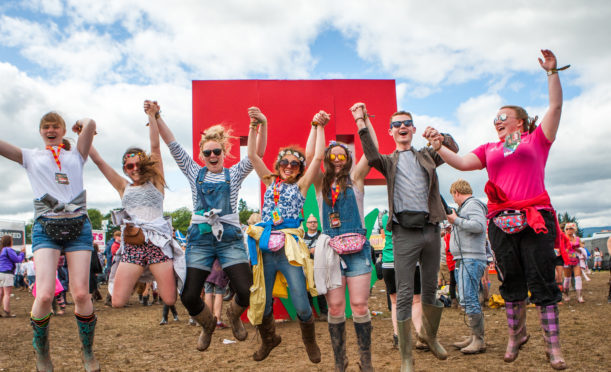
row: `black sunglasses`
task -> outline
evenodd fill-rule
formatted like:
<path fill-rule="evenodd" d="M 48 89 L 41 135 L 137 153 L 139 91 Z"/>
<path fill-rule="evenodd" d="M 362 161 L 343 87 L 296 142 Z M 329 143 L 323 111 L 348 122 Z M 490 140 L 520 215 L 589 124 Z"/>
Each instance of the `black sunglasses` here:
<path fill-rule="evenodd" d="M 210 149 L 206 150 L 203 150 L 202 152 L 205 158 L 211 156 L 212 153 L 217 156 L 220 156 L 222 152 L 222 149 L 220 148 L 216 148 L 211 150 Z"/>
<path fill-rule="evenodd" d="M 390 123 L 391 128 L 399 128 L 403 125 L 405 125 L 407 127 L 412 127 L 413 125 L 413 120 L 409 119 L 408 120 L 400 121 L 394 121 Z"/>
<path fill-rule="evenodd" d="M 286 167 L 290 164 L 291 167 L 295 168 L 300 167 L 301 163 L 299 161 L 293 160 L 289 162 L 287 159 L 283 159 L 279 161 L 278 164 L 281 167 Z"/>

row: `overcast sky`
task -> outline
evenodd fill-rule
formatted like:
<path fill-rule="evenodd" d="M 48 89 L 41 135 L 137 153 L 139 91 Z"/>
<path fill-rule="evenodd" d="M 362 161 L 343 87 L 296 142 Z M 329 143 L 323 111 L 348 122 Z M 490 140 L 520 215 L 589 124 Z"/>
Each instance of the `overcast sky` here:
<path fill-rule="evenodd" d="M 62 114 L 68 123 L 87 115 L 99 123 L 95 144 L 109 164 L 120 169 L 120 154 L 131 145 L 148 146 L 141 101 L 154 98 L 162 104 L 164 116 L 181 143 L 190 150 L 192 113 L 191 81 L 214 79 L 396 79 L 398 107 L 412 112 L 420 132 L 427 124 L 454 135 L 463 155 L 483 143 L 497 140 L 492 121 L 499 107 L 507 103 L 524 106 L 531 116 L 544 116 L 548 104 L 546 76 L 536 60 L 542 48 L 554 50 L 560 65 L 571 64 L 571 68 L 560 73 L 564 91 L 564 104 L 559 133 L 549 156 L 545 181 L 555 208 L 579 217 L 581 227 L 611 225 L 611 153 L 609 142 L 611 135 L 611 47 L 611 1 L 583 1 L 393 1 L 201 1 L 120 0 L 114 1 L 58 0 L 1 1 L 0 7 L 0 138 L 27 149 L 43 146 L 37 128 L 41 115 L 54 109 Z M 0 157 L 0 218 L 29 220 L 32 216 L 32 193 L 25 171 L 17 164 Z M 89 206 L 105 212 L 120 205 L 119 196 L 89 160 L 84 175 Z M 183 206 L 192 207 L 188 185 L 164 146 L 162 150 L 169 190 L 166 194 L 165 209 L 170 211 Z M 445 198 L 451 200 L 447 188 L 459 176 L 472 183 L 477 197 L 484 198 L 483 186 L 488 177 L 484 170 L 460 174 L 446 165 L 439 168 L 440 182 Z M 380 187 L 367 187 L 366 208 L 386 208 L 386 192 Z M 252 178 L 243 187 L 242 195 L 253 208 L 259 198 L 252 191 L 256 184 Z M 414 145 L 425 145 L 419 135 Z"/>

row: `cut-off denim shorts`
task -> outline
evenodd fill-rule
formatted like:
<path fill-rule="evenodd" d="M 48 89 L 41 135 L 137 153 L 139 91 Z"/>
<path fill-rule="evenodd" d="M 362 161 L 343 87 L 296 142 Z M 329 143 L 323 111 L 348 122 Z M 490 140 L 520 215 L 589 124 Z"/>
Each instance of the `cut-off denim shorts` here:
<path fill-rule="evenodd" d="M 88 218 L 86 218 L 79 236 L 73 240 L 65 242 L 58 242 L 50 238 L 46 233 L 41 223 L 37 219 L 32 228 L 32 253 L 41 248 L 49 248 L 59 250 L 64 252 L 83 251 L 93 251 L 93 239 L 91 223 Z M 39 219 L 44 219 L 44 217 L 40 217 Z"/>

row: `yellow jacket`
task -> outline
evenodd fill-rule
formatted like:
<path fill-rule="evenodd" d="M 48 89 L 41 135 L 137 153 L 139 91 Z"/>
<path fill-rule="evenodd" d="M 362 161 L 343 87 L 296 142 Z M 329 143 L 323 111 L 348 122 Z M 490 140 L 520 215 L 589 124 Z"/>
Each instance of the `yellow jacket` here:
<path fill-rule="evenodd" d="M 253 265 L 253 284 L 250 290 L 250 306 L 247 313 L 248 318 L 252 325 L 258 325 L 262 323 L 265 308 L 266 298 L 264 271 L 264 267 L 261 252 L 259 248 L 259 240 L 264 229 L 263 227 L 259 226 L 250 225 L 245 233 L 257 241 L 257 265 Z M 288 261 L 291 265 L 303 267 L 306 280 L 306 286 L 312 296 L 317 296 L 317 292 L 315 288 L 314 278 L 313 261 L 310 257 L 309 251 L 303 239 L 304 231 L 297 228 L 285 228 L 287 229 L 277 230 L 285 233 L 285 242 L 284 251 Z M 288 298 L 287 286 L 287 282 L 281 272 L 277 272 L 273 290 L 273 297 Z M 298 240 L 294 239 L 293 235 L 297 236 Z"/>

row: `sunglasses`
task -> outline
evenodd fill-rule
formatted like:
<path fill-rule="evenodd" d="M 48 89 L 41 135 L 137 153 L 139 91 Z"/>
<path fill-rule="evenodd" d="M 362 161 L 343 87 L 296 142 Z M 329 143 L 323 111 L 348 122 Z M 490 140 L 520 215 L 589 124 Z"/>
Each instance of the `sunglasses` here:
<path fill-rule="evenodd" d="M 139 167 L 137 163 L 128 163 L 124 165 L 127 170 L 131 170 L 137 167 Z"/>
<path fill-rule="evenodd" d="M 510 118 L 506 113 L 501 113 L 493 119 L 493 123 L 496 124 L 498 122 L 503 122 Z"/>
<path fill-rule="evenodd" d="M 407 127 L 412 127 L 413 125 L 413 120 L 409 119 L 408 120 L 400 121 L 394 121 L 390 123 L 391 128 L 399 128 L 403 125 L 405 125 Z"/>
<path fill-rule="evenodd" d="M 204 150 L 202 152 L 205 158 L 206 157 L 210 157 L 213 152 L 215 156 L 220 156 L 222 152 L 222 149 L 220 148 L 216 148 L 211 150 L 210 149 Z"/>
<path fill-rule="evenodd" d="M 281 167 L 286 167 L 290 165 L 291 167 L 295 168 L 300 167 L 301 162 L 294 160 L 290 161 L 290 163 L 287 159 L 283 159 L 279 161 L 278 164 Z"/>
<path fill-rule="evenodd" d="M 329 157 L 330 160 L 333 161 L 337 159 L 341 161 L 343 161 L 347 159 L 346 155 L 342 154 L 330 154 Z"/>

